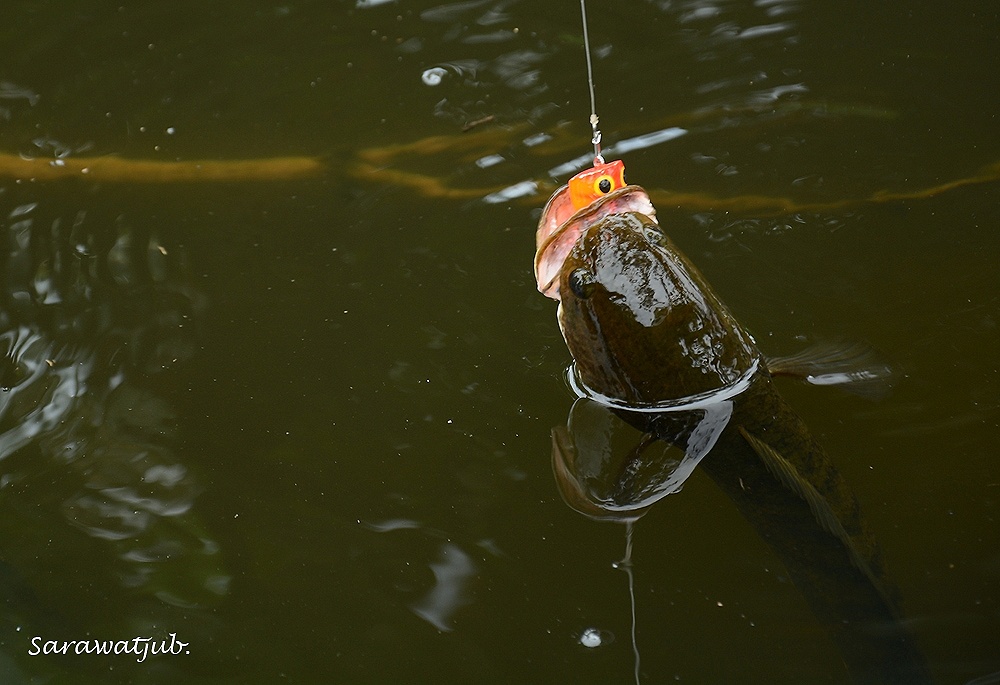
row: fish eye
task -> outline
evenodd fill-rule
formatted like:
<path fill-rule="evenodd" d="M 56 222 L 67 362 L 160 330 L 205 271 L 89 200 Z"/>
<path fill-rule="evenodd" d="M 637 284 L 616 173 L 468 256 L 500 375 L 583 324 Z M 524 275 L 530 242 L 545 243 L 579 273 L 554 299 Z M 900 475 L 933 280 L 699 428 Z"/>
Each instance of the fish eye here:
<path fill-rule="evenodd" d="M 572 292 L 580 299 L 587 299 L 592 291 L 594 283 L 593 275 L 587 270 L 583 268 L 576 268 L 568 275 L 568 284 Z"/>

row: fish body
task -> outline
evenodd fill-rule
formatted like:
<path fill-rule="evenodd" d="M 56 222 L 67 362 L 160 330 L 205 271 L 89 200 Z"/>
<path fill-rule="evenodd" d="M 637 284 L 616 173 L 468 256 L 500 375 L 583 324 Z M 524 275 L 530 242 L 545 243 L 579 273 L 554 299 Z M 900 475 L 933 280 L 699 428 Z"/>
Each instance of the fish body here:
<path fill-rule="evenodd" d="M 644 433 L 639 445 L 614 468 L 592 466 L 597 460 L 576 446 L 571 430 L 559 429 L 554 433 L 553 467 L 563 498 L 575 509 L 596 519 L 634 519 L 658 498 L 677 490 L 686 474 L 648 464 L 651 438 L 678 447 L 715 481 L 783 562 L 820 621 L 829 629 L 855 682 L 927 683 L 929 679 L 921 652 L 899 618 L 896 593 L 887 579 L 879 548 L 861 515 L 857 499 L 805 425 L 774 388 L 769 367 L 750 333 L 734 318 L 695 266 L 682 254 L 660 227 L 644 190 L 627 185 L 577 211 L 566 204 L 565 189 L 558 190 L 543 212 L 537 232 L 535 267 L 539 290 L 559 301 L 559 326 L 574 360 L 572 375 L 580 392 Z M 649 479 L 670 479 L 669 487 Z M 789 364 L 780 364 L 781 373 L 790 373 Z"/>

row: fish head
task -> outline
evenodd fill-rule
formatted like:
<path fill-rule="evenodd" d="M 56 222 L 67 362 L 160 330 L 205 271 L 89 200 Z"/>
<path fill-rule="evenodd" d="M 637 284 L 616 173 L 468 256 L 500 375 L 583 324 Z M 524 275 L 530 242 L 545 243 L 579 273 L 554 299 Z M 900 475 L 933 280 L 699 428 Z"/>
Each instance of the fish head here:
<path fill-rule="evenodd" d="M 735 321 L 694 266 L 680 252 L 652 216 L 640 211 L 604 213 L 584 223 L 558 268 L 559 321 L 563 336 L 575 361 L 576 376 L 591 391 L 631 406 L 647 406 L 715 390 L 734 382 L 753 365 L 759 354 L 750 335 Z"/>

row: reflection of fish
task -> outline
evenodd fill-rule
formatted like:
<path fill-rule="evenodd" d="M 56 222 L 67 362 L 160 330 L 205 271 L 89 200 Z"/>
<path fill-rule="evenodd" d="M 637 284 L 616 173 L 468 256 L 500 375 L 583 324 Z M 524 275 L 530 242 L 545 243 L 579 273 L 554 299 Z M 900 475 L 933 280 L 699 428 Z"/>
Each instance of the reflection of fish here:
<path fill-rule="evenodd" d="M 727 494 L 780 558 L 818 617 L 832 633 L 853 676 L 859 682 L 925 682 L 928 678 L 922 656 L 900 621 L 894 595 L 886 580 L 879 550 L 860 515 L 858 502 L 817 442 L 772 386 L 770 369 L 749 333 L 733 318 L 694 266 L 677 250 L 658 225 L 644 190 L 626 185 L 574 213 L 566 204 L 565 187 L 551 199 L 539 223 L 536 262 L 539 290 L 560 301 L 559 322 L 574 361 L 573 380 L 582 391 L 646 433 L 639 446 L 609 468 L 606 448 L 601 458 L 580 453 L 588 448 L 563 431 L 554 438 L 554 469 L 564 497 L 575 509 L 596 518 L 633 519 L 663 495 L 676 490 L 690 471 L 668 453 L 660 466 L 650 465 L 649 439 L 659 438 L 693 459 Z M 793 362 L 771 364 L 774 372 L 794 373 Z M 815 376 L 818 364 L 809 359 L 808 370 Z"/>

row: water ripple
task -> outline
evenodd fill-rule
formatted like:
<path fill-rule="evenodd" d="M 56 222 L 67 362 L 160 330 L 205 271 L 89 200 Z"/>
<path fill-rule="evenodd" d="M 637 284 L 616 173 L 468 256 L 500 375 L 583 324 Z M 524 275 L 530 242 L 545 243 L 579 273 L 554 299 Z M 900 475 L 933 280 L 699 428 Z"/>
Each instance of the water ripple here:
<path fill-rule="evenodd" d="M 123 586 L 180 606 L 195 606 L 215 601 L 226 584 L 218 546 L 201 525 L 194 506 L 200 488 L 176 447 L 176 420 L 171 406 L 146 386 L 145 378 L 187 357 L 196 346 L 191 323 L 205 305 L 191 284 L 182 250 L 162 244 L 154 230 L 133 224 L 120 214 L 89 208 L 63 212 L 29 198 L 9 198 L 0 230 L 7 258 L 0 260 L 0 388 L 0 460 L 10 462 L 3 483 L 28 482 L 55 468 L 59 474 L 60 487 L 5 490 L 4 505 L 50 512 L 39 517 L 32 535 L 56 546 L 74 544 L 69 530 L 81 531 L 101 549 Z"/>

